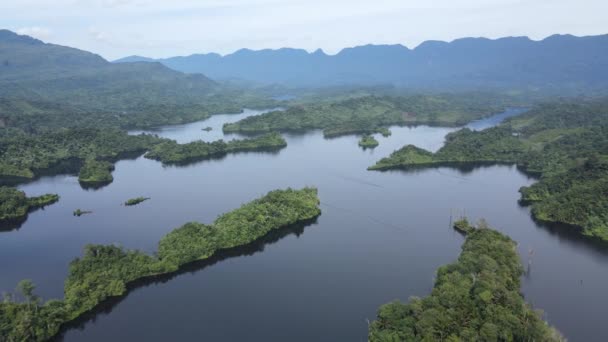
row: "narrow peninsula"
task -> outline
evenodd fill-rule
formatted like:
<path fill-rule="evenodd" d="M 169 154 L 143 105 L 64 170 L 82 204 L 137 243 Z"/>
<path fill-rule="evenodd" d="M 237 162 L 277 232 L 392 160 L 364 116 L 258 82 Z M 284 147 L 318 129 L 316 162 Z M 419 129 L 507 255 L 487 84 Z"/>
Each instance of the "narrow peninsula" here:
<path fill-rule="evenodd" d="M 603 195 L 608 193 L 608 100 L 603 99 L 586 102 L 566 103 L 561 102 L 541 105 L 520 116 L 511 118 L 498 126 L 480 131 L 463 129 L 448 135 L 444 146 L 434 153 L 411 145 L 405 146 L 367 169 L 372 170 L 385 170 L 399 168 L 411 168 L 505 163 L 515 164 L 522 170 L 532 175 L 540 176 L 539 182 L 521 189 L 521 203 L 531 205 L 533 217 L 540 221 L 565 224 L 578 230 L 584 235 L 608 242 L 608 196 Z"/>
<path fill-rule="evenodd" d="M 220 157 L 230 153 L 254 151 L 261 151 L 270 152 L 279 150 L 287 146 L 287 141 L 278 133 L 274 132 L 252 138 L 239 140 L 233 140 L 226 142 L 222 140 L 211 142 L 197 141 L 185 144 L 179 144 L 175 141 L 169 140 L 154 146 L 149 152 L 145 154 L 146 158 L 160 161 L 165 164 L 185 164 L 216 157 Z"/>
<path fill-rule="evenodd" d="M 288 189 L 272 191 L 260 198 L 246 204 L 237 209 L 219 216 L 212 224 L 190 222 L 172 231 L 160 240 L 157 253 L 153 255 L 134 250 L 128 250 L 112 245 L 87 245 L 84 249 L 84 256 L 71 262 L 64 289 L 65 297 L 61 300 L 50 300 L 44 303 L 33 293 L 33 283 L 28 286 L 25 303 L 10 300 L 0 303 L 0 341 L 46 341 L 57 334 L 62 324 L 73 320 L 96 307 L 107 299 L 127 294 L 129 284 L 141 279 L 175 272 L 188 263 L 209 258 L 218 251 L 248 244 L 257 240 L 274 230 L 315 219 L 320 213 L 320 202 L 315 188 L 304 188 L 299 190 Z"/>
<path fill-rule="evenodd" d="M 4 226 L 11 228 L 19 227 L 27 217 L 28 213 L 32 211 L 54 203 L 59 200 L 59 195 L 55 194 L 47 194 L 35 197 L 27 197 L 24 192 L 12 187 L 0 187 L 0 230 Z"/>

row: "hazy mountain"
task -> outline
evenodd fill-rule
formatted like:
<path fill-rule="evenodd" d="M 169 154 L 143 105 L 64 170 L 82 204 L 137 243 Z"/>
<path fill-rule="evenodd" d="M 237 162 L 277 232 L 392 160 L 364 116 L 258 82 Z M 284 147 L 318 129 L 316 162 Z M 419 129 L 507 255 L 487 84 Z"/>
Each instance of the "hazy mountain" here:
<path fill-rule="evenodd" d="M 490 87 L 554 87 L 602 87 L 608 85 L 608 35 L 581 37 L 566 35 L 555 35 L 540 41 L 533 41 L 526 37 L 510 37 L 493 40 L 484 38 L 463 38 L 451 42 L 427 41 L 412 49 L 399 45 L 368 45 L 345 49 L 334 55 L 327 55 L 321 49 L 309 54 L 306 50 L 291 49 L 265 50 L 255 51 L 244 49 L 225 56 L 214 54 L 197 54 L 185 57 L 175 57 L 155 60 L 173 69 L 189 73 L 203 73 L 214 79 L 240 79 L 264 83 L 279 83 L 298 86 L 310 86 L 351 84 L 370 85 L 390 83 L 401 86 L 438 88 L 461 87 L 483 88 Z M 125 60 L 151 61 L 143 57 L 130 57 Z"/>
<path fill-rule="evenodd" d="M 186 74 L 171 69 L 159 63 L 111 63 L 99 56 L 92 53 L 68 47 L 45 43 L 31 37 L 19 35 L 7 30 L 0 30 L 0 97 L 15 97 L 48 101 L 58 101 L 95 108 L 123 110 L 155 105 L 180 105 L 202 103 L 206 95 L 212 95 L 218 86 L 215 82 L 200 74 Z"/>

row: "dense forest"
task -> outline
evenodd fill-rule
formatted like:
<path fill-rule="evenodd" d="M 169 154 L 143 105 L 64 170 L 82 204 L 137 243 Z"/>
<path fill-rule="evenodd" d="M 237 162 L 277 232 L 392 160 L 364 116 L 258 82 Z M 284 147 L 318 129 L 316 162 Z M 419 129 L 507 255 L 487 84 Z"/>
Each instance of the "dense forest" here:
<path fill-rule="evenodd" d="M 10 187 L 0 187 L 0 231 L 3 225 L 24 220 L 27 216 L 28 212 L 54 203 L 59 200 L 59 196 L 55 194 L 47 194 L 35 197 L 27 197 L 24 192 Z"/>
<path fill-rule="evenodd" d="M 15 178 L 30 179 L 49 172 L 54 168 L 65 169 L 73 169 L 76 165 L 76 171 L 88 160 L 116 160 L 122 156 L 137 153 L 142 153 L 161 140 L 153 136 L 147 135 L 132 136 L 123 131 L 116 129 L 77 128 L 79 129 L 65 129 L 36 135 L 16 134 L 0 138 L 0 178 Z"/>
<path fill-rule="evenodd" d="M 540 176 L 539 182 L 531 187 L 521 189 L 523 203 L 532 204 L 532 212 L 535 218 L 544 221 L 570 224 L 582 228 L 583 234 L 597 237 L 608 241 L 608 198 L 606 194 L 606 159 L 608 155 L 608 98 L 590 101 L 562 102 L 540 105 L 527 113 L 510 119 L 496 127 L 477 132 L 465 129 L 449 134 L 443 147 L 434 153 L 412 146 L 406 146 L 379 161 L 368 169 L 375 170 L 461 164 L 466 163 L 514 163 L 527 172 Z"/>
<path fill-rule="evenodd" d="M 372 135 L 366 134 L 360 138 L 360 139 L 358 143 L 359 146 L 365 149 L 366 148 L 373 148 L 379 145 L 379 143 Z"/>
<path fill-rule="evenodd" d="M 220 157 L 230 153 L 253 151 L 275 151 L 287 146 L 285 139 L 278 133 L 268 133 L 257 137 L 239 140 L 235 139 L 227 142 L 220 140 L 212 142 L 197 141 L 184 144 L 179 144 L 174 140 L 165 141 L 154 146 L 150 151 L 145 154 L 146 158 L 157 160 L 167 164 L 182 164 L 215 157 Z"/>
<path fill-rule="evenodd" d="M 507 97 L 490 96 L 478 94 L 443 95 L 380 96 L 371 95 L 344 99 L 331 102 L 326 102 L 293 106 L 281 111 L 276 111 L 253 117 L 247 118 L 235 123 L 226 124 L 223 128 L 224 132 L 256 133 L 274 131 L 300 131 L 316 129 L 322 129 L 326 137 L 332 137 L 349 134 L 372 133 L 381 131 L 388 134 L 383 128 L 390 125 L 430 124 L 444 126 L 457 126 L 484 117 L 501 110 L 512 101 Z"/>
<path fill-rule="evenodd" d="M 563 341 L 561 334 L 547 324 L 524 300 L 520 292 L 520 278 L 523 272 L 515 242 L 501 233 L 481 225 L 477 228 L 468 227 L 461 255 L 455 263 L 439 268 L 433 289 L 430 295 L 424 298 L 414 298 L 406 304 L 397 301 L 384 305 L 379 309 L 377 320 L 371 323 L 369 331 L 369 341 L 455 341 Z"/>
<path fill-rule="evenodd" d="M 65 282 L 65 298 L 61 300 L 50 300 L 45 302 L 34 294 L 35 286 L 31 280 L 24 280 L 18 284 L 17 290 L 24 301 L 19 301 L 17 296 L 8 294 L 0 305 L 0 341 L 45 341 L 57 334 L 61 325 L 76 318 L 95 307 L 108 298 L 123 295 L 127 292 L 127 285 L 139 279 L 174 272 L 187 263 L 208 258 L 217 251 L 247 244 L 257 240 L 273 230 L 316 218 L 320 214 L 319 201 L 316 188 L 304 188 L 300 190 L 276 190 L 235 210 L 220 216 L 210 225 L 192 222 L 174 230 L 160 240 L 157 255 L 149 255 L 139 251 L 125 249 L 112 245 L 86 245 L 83 257 L 75 260 L 69 265 L 69 274 Z"/>

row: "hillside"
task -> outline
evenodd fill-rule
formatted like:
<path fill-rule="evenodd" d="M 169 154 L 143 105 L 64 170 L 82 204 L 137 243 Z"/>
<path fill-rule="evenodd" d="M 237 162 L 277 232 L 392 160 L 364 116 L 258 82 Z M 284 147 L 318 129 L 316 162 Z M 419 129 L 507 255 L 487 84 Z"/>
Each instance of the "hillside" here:
<path fill-rule="evenodd" d="M 334 55 L 329 55 L 320 50 L 310 53 L 304 50 L 295 49 L 261 50 L 257 51 L 242 49 L 226 56 L 210 53 L 156 60 L 173 69 L 189 73 L 203 73 L 214 79 L 240 79 L 265 83 L 279 83 L 295 86 L 359 85 L 392 84 L 399 86 L 417 88 L 439 88 L 444 89 L 456 87 L 481 88 L 519 88 L 580 92 L 582 87 L 595 89 L 608 84 L 608 61 L 604 57 L 608 52 L 608 35 L 581 37 L 566 35 L 554 35 L 540 41 L 533 41 L 526 37 L 510 37 L 493 40 L 484 38 L 463 38 L 451 42 L 427 41 L 412 49 L 399 45 L 368 45 L 345 49 Z M 117 61 L 151 61 L 146 57 L 132 56 Z"/>
<path fill-rule="evenodd" d="M 185 74 L 171 69 L 159 63 L 111 63 L 92 53 L 68 47 L 45 43 L 31 37 L 19 35 L 7 30 L 0 30 L 0 123 L 2 127 L 14 127 L 25 130 L 62 127 L 78 125 L 95 126 L 99 124 L 124 127 L 139 127 L 199 120 L 219 112 L 237 112 L 242 108 L 241 91 L 224 87 L 201 74 Z"/>

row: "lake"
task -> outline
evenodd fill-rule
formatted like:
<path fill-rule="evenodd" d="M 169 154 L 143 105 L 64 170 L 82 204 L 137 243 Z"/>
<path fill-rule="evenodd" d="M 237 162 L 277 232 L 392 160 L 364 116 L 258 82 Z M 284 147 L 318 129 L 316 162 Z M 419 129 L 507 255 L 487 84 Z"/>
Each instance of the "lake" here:
<path fill-rule="evenodd" d="M 529 302 L 545 311 L 545 317 L 572 341 L 607 341 L 608 332 L 600 321 L 608 314 L 608 271 L 608 248 L 582 238 L 566 228 L 536 224 L 530 217 L 529 209 L 518 204 L 518 189 L 535 181 L 512 166 L 487 166 L 464 169 L 443 168 L 409 171 L 370 172 L 366 168 L 407 143 L 431 150 L 441 148 L 445 135 L 456 128 L 420 127 L 391 127 L 392 137 L 375 136 L 381 145 L 372 150 L 359 148 L 356 135 L 324 140 L 322 131 L 284 135 L 289 146 L 276 153 L 242 153 L 184 166 L 168 166 L 142 157 L 117 162 L 113 183 L 98 190 L 82 190 L 75 175 L 48 176 L 19 187 L 29 195 L 57 193 L 62 197 L 58 203 L 30 214 L 26 222 L 17 230 L 0 233 L 0 290 L 12 290 L 20 279 L 30 278 L 38 285 L 37 293 L 46 299 L 62 297 L 69 261 L 81 255 L 84 244 L 116 244 L 153 253 L 161 236 L 189 221 L 212 222 L 216 217 L 276 188 L 318 186 L 322 215 L 312 224 L 284 229 L 255 244 L 221 254 L 207 262 L 195 264 L 176 275 L 138 284 L 127 296 L 107 303 L 100 309 L 66 329 L 59 341 L 186 340 L 230 341 L 367 341 L 367 322 L 374 319 L 378 306 L 396 299 L 405 301 L 412 296 L 425 296 L 431 291 L 436 268 L 457 259 L 464 238 L 450 227 L 451 217 L 464 213 L 473 219 L 484 218 L 494 227 L 515 239 L 527 271 L 522 280 L 522 291 Z M 246 110 L 242 114 L 218 115 L 201 122 L 162 128 L 149 132 L 180 141 L 230 139 L 240 136 L 222 134 L 221 125 L 261 112 Z M 470 124 L 471 129 L 488 128 L 518 110 L 513 110 Z M 142 196 L 152 199 L 130 208 L 121 205 L 126 199 Z M 94 211 L 91 215 L 71 216 L 75 208 Z M 214 128 L 209 132 L 201 130 L 208 126 Z"/>

